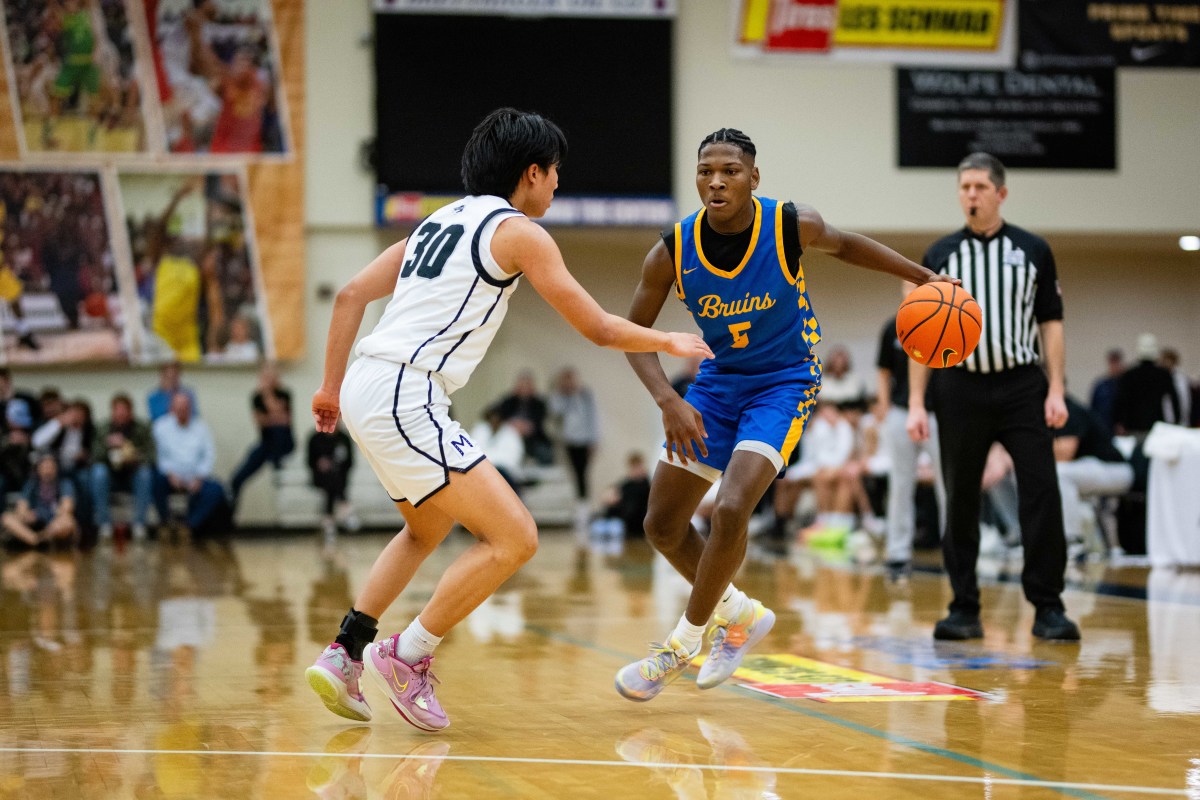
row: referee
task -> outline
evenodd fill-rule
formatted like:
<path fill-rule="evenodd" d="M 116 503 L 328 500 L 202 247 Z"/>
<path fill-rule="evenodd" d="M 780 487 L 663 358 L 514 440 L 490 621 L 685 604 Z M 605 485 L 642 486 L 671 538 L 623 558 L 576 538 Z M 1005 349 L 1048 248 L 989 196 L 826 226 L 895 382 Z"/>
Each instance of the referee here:
<path fill-rule="evenodd" d="M 1078 641 L 1080 629 L 1065 615 L 1061 597 L 1067 553 L 1050 428 L 1061 428 L 1068 417 L 1064 399 L 1064 343 L 1063 308 L 1053 255 L 1044 239 L 1004 221 L 999 210 L 1007 195 L 1004 165 L 988 153 L 973 153 L 958 165 L 958 193 L 966 227 L 937 241 L 925 254 L 924 267 L 962 279 L 963 287 L 975 297 L 984 312 L 979 347 L 957 367 L 939 370 L 930 388 L 932 406 L 938 420 L 938 437 L 948 501 L 947 527 L 943 541 L 944 560 L 954 594 L 949 615 L 934 626 L 934 639 L 959 640 L 983 637 L 976 565 L 979 549 L 980 483 L 991 443 L 999 441 L 1011 455 L 1018 484 L 1020 525 L 1024 551 L 1023 590 L 1037 611 L 1032 633 L 1041 639 Z M 929 438 L 929 416 L 924 402 L 930 369 L 911 362 L 907 431 L 916 442 Z"/>

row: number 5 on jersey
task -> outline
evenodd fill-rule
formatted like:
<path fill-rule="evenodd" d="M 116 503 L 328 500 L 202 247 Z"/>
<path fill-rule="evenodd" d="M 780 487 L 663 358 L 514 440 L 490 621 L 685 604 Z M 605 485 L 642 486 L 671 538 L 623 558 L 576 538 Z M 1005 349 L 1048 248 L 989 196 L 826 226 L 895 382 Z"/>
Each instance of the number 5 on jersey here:
<path fill-rule="evenodd" d="M 743 322 L 728 325 L 729 330 L 733 338 L 732 347 L 736 349 L 746 348 L 749 344 L 749 339 L 745 332 L 749 330 L 751 326 L 752 322 Z"/>

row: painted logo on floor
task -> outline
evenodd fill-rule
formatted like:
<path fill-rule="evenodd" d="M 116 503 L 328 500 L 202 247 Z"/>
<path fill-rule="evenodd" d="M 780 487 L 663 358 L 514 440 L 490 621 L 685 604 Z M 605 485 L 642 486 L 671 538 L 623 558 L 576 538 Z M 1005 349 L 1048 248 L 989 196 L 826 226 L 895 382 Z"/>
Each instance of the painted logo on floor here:
<path fill-rule="evenodd" d="M 890 656 L 895 663 L 904 664 L 926 669 L 976 670 L 995 669 L 1029 670 L 1051 665 L 1055 662 L 996 651 L 985 650 L 974 646 L 943 642 L 933 642 L 924 636 L 920 640 L 883 636 L 867 636 L 851 638 L 850 642 L 858 648 L 873 650 Z"/>
<path fill-rule="evenodd" d="M 743 688 L 784 699 L 806 698 L 820 702 L 895 702 L 991 699 L 987 693 L 938 682 L 921 682 L 905 681 L 790 654 L 748 656 L 733 676 L 744 681 Z"/>

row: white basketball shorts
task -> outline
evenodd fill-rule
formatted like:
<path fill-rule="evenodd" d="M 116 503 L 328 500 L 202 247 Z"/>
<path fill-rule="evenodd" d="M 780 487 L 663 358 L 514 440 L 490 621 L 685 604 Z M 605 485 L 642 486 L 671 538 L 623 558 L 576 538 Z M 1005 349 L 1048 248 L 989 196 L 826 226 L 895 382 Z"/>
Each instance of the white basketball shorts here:
<path fill-rule="evenodd" d="M 341 414 L 351 435 L 394 502 L 406 500 L 416 507 L 448 484 L 451 472 L 465 472 L 484 460 L 485 455 L 449 415 L 450 401 L 438 375 L 407 365 L 370 357 L 360 357 L 347 371 L 340 394 Z"/>

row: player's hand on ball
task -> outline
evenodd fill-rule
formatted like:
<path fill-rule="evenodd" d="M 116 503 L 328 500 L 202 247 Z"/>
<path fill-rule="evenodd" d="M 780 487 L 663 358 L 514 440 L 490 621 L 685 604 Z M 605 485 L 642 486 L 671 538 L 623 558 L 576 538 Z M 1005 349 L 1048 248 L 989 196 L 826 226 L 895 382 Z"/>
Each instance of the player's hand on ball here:
<path fill-rule="evenodd" d="M 330 433 L 334 432 L 340 412 L 340 401 L 338 393 L 322 387 L 315 392 L 312 401 L 312 412 L 317 431 L 325 433 Z"/>
<path fill-rule="evenodd" d="M 923 283 L 945 282 L 954 285 L 961 285 L 962 283 L 961 279 L 953 277 L 943 273 L 944 274 L 933 274 L 926 278 L 926 279 Z"/>
<path fill-rule="evenodd" d="M 668 334 L 669 339 L 666 351 L 671 355 L 683 358 L 690 358 L 696 356 L 702 356 L 706 358 L 714 358 L 713 352 L 700 336 L 693 333 L 672 332 Z"/>

